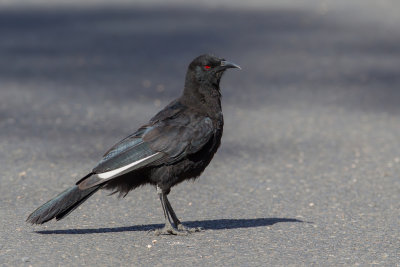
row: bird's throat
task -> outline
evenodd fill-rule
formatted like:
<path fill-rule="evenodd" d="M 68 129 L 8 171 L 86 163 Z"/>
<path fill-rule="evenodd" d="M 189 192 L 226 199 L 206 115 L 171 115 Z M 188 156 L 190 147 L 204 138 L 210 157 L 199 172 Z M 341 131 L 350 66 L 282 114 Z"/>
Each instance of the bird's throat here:
<path fill-rule="evenodd" d="M 181 101 L 188 106 L 195 107 L 200 110 L 202 110 L 206 113 L 211 117 L 213 117 L 221 112 L 221 95 L 220 91 L 219 86 L 204 85 L 204 84 L 196 87 L 192 87 L 186 88 L 186 86 L 183 94 L 181 98 Z"/>

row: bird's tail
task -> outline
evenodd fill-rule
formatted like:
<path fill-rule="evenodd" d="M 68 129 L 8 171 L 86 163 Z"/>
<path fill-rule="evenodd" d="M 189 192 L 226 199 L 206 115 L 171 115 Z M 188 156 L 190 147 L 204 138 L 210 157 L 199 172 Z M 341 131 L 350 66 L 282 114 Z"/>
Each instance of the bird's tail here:
<path fill-rule="evenodd" d="M 42 224 L 54 218 L 57 220 L 59 220 L 63 218 L 75 209 L 85 201 L 102 187 L 102 185 L 97 186 L 83 190 L 79 189 L 78 185 L 76 185 L 64 191 L 57 196 L 41 206 L 34 211 L 29 216 L 26 221 L 35 224 Z"/>

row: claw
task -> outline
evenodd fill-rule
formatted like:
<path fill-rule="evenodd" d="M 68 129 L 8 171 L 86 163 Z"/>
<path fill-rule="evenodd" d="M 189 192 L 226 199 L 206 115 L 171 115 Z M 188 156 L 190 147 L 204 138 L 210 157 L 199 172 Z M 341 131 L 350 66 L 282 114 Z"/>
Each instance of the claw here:
<path fill-rule="evenodd" d="M 155 232 L 154 232 L 156 236 L 163 235 L 177 235 L 184 236 L 189 234 L 190 233 L 189 231 L 185 231 L 178 229 L 177 229 L 170 227 L 163 227 L 165 228 L 155 230 Z"/>
<path fill-rule="evenodd" d="M 178 224 L 177 229 L 180 231 L 185 231 L 189 233 L 199 232 L 204 231 L 204 228 L 200 227 L 196 227 L 192 228 L 186 227 L 182 224 Z"/>

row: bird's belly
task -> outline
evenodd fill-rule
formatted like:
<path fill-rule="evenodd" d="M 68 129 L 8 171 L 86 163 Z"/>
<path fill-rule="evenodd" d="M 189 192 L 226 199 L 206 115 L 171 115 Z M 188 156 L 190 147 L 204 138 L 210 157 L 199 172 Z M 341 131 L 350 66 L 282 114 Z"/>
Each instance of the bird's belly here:
<path fill-rule="evenodd" d="M 150 178 L 151 183 L 156 184 L 163 188 L 169 188 L 185 180 L 197 178 L 202 173 L 209 163 L 211 161 L 199 161 L 195 162 L 187 159 L 185 159 L 174 165 L 166 165 L 153 170 L 151 173 Z"/>

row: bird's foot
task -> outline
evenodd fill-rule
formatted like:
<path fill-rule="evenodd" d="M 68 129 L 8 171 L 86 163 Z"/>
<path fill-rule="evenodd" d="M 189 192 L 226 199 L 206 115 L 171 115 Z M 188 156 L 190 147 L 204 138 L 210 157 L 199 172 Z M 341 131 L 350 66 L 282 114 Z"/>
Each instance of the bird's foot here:
<path fill-rule="evenodd" d="M 176 229 L 171 226 L 166 226 L 163 228 L 155 230 L 155 234 L 156 236 L 163 235 L 178 235 L 182 236 L 190 234 L 189 233 L 188 231 L 184 231 L 177 229 Z"/>
<path fill-rule="evenodd" d="M 192 228 L 186 227 L 182 224 L 181 223 L 177 225 L 177 229 L 180 231 L 184 231 L 188 233 L 191 233 L 204 231 L 204 228 L 200 227 L 196 227 Z"/>

